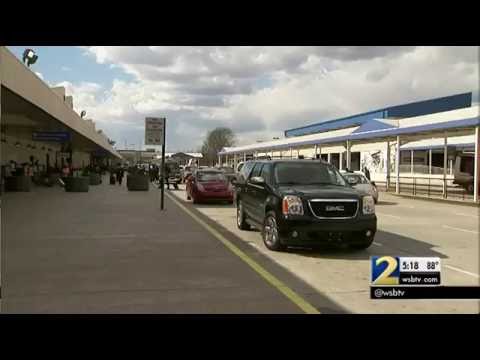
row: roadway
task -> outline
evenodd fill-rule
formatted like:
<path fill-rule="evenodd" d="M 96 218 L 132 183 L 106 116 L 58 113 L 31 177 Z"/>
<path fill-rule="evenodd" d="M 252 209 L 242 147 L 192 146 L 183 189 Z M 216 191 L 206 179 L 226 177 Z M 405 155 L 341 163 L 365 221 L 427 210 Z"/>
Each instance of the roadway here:
<path fill-rule="evenodd" d="M 267 257 L 305 282 L 323 296 L 340 305 L 347 311 L 355 313 L 479 313 L 479 300 L 373 300 L 369 299 L 370 256 L 376 255 L 421 256 L 436 256 L 442 259 L 442 285 L 479 285 L 479 207 L 442 203 L 425 200 L 403 198 L 380 192 L 380 201 L 376 208 L 378 220 L 378 229 L 374 243 L 369 249 L 362 251 L 355 251 L 340 249 L 316 251 L 304 249 L 292 249 L 283 253 L 269 251 L 265 247 L 258 231 L 240 231 L 236 226 L 234 206 L 221 204 L 192 205 L 186 198 L 183 188 L 178 191 L 170 191 L 170 196 L 191 207 L 235 235 L 259 253 Z"/>

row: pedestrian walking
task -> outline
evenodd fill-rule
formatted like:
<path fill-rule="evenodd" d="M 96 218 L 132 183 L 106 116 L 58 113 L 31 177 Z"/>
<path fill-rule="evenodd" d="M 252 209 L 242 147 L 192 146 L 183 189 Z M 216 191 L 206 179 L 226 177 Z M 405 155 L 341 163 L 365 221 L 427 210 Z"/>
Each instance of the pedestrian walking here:
<path fill-rule="evenodd" d="M 124 173 L 124 172 L 123 168 L 119 165 L 118 170 L 117 168 L 116 178 L 120 187 L 122 184 Z"/>
<path fill-rule="evenodd" d="M 170 187 L 169 181 L 170 173 L 170 169 L 168 165 L 165 165 L 165 180 L 164 180 L 166 183 L 168 191 L 170 189 L 169 185 Z"/>

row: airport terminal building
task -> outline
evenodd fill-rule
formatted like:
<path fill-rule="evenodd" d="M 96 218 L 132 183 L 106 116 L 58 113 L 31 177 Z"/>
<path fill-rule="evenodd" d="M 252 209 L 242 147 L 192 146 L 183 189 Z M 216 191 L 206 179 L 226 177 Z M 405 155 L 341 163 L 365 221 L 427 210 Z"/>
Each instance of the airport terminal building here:
<path fill-rule="evenodd" d="M 219 153 L 219 163 L 235 166 L 240 161 L 256 158 L 303 158 L 307 159 L 320 158 L 331 163 L 339 169 L 359 170 L 368 169 L 372 180 L 389 190 L 400 192 L 400 187 L 414 193 L 420 188 L 429 192 L 437 186 L 445 198 L 449 190 L 452 195 L 455 191 L 464 198 L 478 199 L 478 188 L 474 189 L 472 178 L 478 172 L 479 105 L 472 106 L 472 92 L 398 105 L 341 118 L 317 122 L 309 125 L 284 131 L 285 138 L 224 149 Z M 461 186 L 455 185 L 459 173 L 468 180 Z"/>
<path fill-rule="evenodd" d="M 70 96 L 66 96 L 65 87 L 50 87 L 5 47 L 0 47 L 1 125 L 1 153 L 2 166 L 12 161 L 18 164 L 29 163 L 34 159 L 42 169 L 53 168 L 61 168 L 64 164 L 68 164 L 73 168 L 82 168 L 91 164 L 105 164 L 117 161 L 121 158 L 120 154 L 114 149 L 110 140 L 101 130 L 96 128 L 94 121 L 90 119 L 85 119 L 74 111 L 73 106 L 74 99 Z"/>

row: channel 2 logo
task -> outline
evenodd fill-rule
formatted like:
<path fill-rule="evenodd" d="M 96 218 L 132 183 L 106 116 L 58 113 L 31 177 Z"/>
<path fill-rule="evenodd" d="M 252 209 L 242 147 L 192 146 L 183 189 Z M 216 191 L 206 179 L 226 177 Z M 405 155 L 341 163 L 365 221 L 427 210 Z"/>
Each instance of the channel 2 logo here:
<path fill-rule="evenodd" d="M 398 285 L 399 283 L 400 274 L 399 257 L 385 256 L 371 256 L 371 285 Z"/>

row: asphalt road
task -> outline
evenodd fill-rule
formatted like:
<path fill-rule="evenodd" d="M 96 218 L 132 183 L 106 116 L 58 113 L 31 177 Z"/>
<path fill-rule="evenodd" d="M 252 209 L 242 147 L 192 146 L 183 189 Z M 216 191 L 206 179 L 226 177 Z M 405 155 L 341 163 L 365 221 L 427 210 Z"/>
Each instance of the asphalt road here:
<path fill-rule="evenodd" d="M 159 189 L 152 189 L 148 192 L 129 192 L 123 187 L 104 184 L 90 188 L 89 193 L 66 193 L 60 188 L 39 188 L 29 193 L 8 193 L 2 196 L 2 312 L 7 313 L 269 313 L 339 312 L 344 310 L 319 295 L 311 288 L 231 234 L 216 230 L 202 220 L 194 218 L 170 199 L 166 198 L 166 211 L 159 211 Z"/>
<path fill-rule="evenodd" d="M 380 193 L 380 203 L 376 207 L 378 222 L 378 229 L 374 244 L 368 249 L 363 251 L 331 250 L 316 251 L 301 249 L 292 249 L 288 252 L 281 253 L 269 251 L 264 246 L 258 231 L 241 231 L 236 227 L 234 206 L 224 204 L 194 205 L 197 210 L 241 239 L 247 244 L 308 284 L 320 294 L 353 313 L 479 313 L 479 301 L 475 300 L 370 300 L 369 296 L 370 256 L 377 255 L 408 256 L 436 256 L 442 259 L 442 285 L 479 285 L 479 207 L 474 207 L 398 197 L 390 194 Z M 182 202 L 187 203 L 184 190 L 170 192 Z"/>

